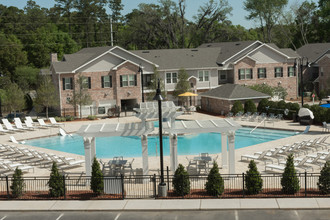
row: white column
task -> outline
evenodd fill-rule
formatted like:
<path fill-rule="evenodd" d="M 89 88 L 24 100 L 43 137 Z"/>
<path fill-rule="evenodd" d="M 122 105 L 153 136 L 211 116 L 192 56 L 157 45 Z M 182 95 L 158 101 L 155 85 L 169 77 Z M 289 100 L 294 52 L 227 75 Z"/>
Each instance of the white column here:
<path fill-rule="evenodd" d="M 143 171 L 143 175 L 147 175 L 149 174 L 148 159 L 148 142 L 147 135 L 143 135 L 141 136 L 142 150 L 142 163 Z"/>
<path fill-rule="evenodd" d="M 97 138 L 93 137 L 91 139 L 91 157 L 92 161 L 91 159 L 92 162 L 95 156 L 96 158 L 96 139 Z"/>
<path fill-rule="evenodd" d="M 228 135 L 229 149 L 229 174 L 235 174 L 235 131 L 230 131 Z"/>
<path fill-rule="evenodd" d="M 169 139 L 170 137 L 170 168 L 173 173 L 174 173 L 177 168 L 178 164 L 177 149 L 177 134 L 170 134 Z"/>
<path fill-rule="evenodd" d="M 221 133 L 221 146 L 222 162 L 222 166 L 223 168 L 227 168 L 228 166 L 228 158 L 227 141 L 227 134 L 225 133 Z"/>
<path fill-rule="evenodd" d="M 84 141 L 85 157 L 85 164 L 86 176 L 91 176 L 91 171 L 92 161 L 93 157 L 92 159 L 91 145 L 92 139 L 91 137 L 84 137 Z"/>

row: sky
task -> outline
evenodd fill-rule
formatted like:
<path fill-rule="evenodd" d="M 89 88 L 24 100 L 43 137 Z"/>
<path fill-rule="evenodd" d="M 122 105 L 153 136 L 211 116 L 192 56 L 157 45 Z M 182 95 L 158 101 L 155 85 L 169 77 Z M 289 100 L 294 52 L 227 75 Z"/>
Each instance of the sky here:
<path fill-rule="evenodd" d="M 231 20 L 234 25 L 241 25 L 247 29 L 252 28 L 259 25 L 253 21 L 250 21 L 245 18 L 248 14 L 244 9 L 243 0 L 228 0 L 229 5 L 233 8 L 231 17 L 230 15 L 228 20 Z M 193 20 L 193 16 L 197 14 L 199 7 L 210 0 L 186 0 L 186 18 L 189 20 Z M 156 0 L 122 0 L 124 7 L 122 14 L 126 14 L 131 12 L 134 8 L 138 8 L 139 3 L 148 3 L 146 4 L 155 3 L 159 2 Z M 27 0 L 0 0 L 0 4 L 7 6 L 14 6 L 21 9 L 25 7 Z M 54 6 L 55 2 L 54 0 L 34 0 L 40 7 L 50 8 Z M 289 6 L 295 4 L 302 3 L 304 0 L 289 0 Z M 318 3 L 318 0 L 311 0 L 314 2 Z"/>

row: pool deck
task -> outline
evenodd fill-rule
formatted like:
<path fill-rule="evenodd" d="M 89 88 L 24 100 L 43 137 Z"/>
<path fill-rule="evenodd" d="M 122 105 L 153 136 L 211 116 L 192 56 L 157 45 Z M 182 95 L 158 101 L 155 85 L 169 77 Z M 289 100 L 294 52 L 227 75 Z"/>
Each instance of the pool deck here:
<path fill-rule="evenodd" d="M 323 127 L 312 125 L 309 132 L 306 134 L 302 134 L 251 146 L 235 150 L 236 164 L 236 173 L 242 173 L 246 171 L 248 167 L 248 161 L 240 161 L 241 155 L 248 154 L 273 148 L 282 146 L 286 144 L 291 144 L 305 140 L 313 139 L 319 137 L 323 137 L 330 134 L 330 133 L 321 132 Z M 9 136 L 14 136 L 19 142 L 27 139 L 51 136 L 59 134 L 59 128 L 49 128 L 47 129 L 37 129 L 33 131 L 22 132 L 18 132 L 11 134 L 0 135 L 0 143 L 4 144 L 19 145 L 22 147 L 27 147 L 48 153 L 54 153 L 60 155 L 72 157 L 76 159 L 84 159 L 84 156 L 40 148 L 31 146 L 16 144 L 9 141 Z M 75 133 L 83 124 L 114 123 L 123 123 L 136 122 L 141 121 L 135 117 L 121 117 L 123 118 L 102 119 L 91 121 L 82 121 L 66 122 L 61 127 L 69 133 Z M 297 132 L 303 132 L 306 127 L 290 121 L 284 120 L 279 122 L 269 123 L 267 122 L 261 125 L 262 128 L 279 129 L 289 130 Z M 217 116 L 211 116 L 206 114 L 196 113 L 189 115 L 182 115 L 178 117 L 178 119 L 189 120 L 203 120 L 220 118 Z M 159 172 L 159 157 L 152 156 L 154 157 L 149 157 L 149 162 L 150 174 L 157 173 Z M 48 176 L 50 172 L 50 169 L 36 167 L 35 172 L 30 172 L 24 175 L 26 176 Z M 133 168 L 142 168 L 142 157 L 138 157 L 134 159 Z M 255 127 L 259 122 L 252 122 L 237 120 L 242 126 L 246 126 Z M 188 162 L 185 156 L 178 156 L 179 163 L 185 166 L 189 163 Z M 265 169 L 264 162 L 258 162 L 257 164 L 259 172 L 263 173 Z M 84 171 L 84 167 L 67 170 L 67 172 L 80 173 Z M 169 156 L 164 156 L 164 167 L 169 166 Z M 221 173 L 228 173 L 228 169 L 223 167 L 220 170 Z M 217 161 L 220 166 L 221 166 L 221 154 L 219 154 Z M 319 166 L 314 166 L 314 172 L 319 172 Z M 213 154 L 212 156 L 214 159 L 217 155 Z M 194 154 L 187 158 L 193 158 Z M 330 144 L 330 139 L 326 141 Z M 221 143 L 219 143 L 219 148 L 221 147 Z M 132 158 L 124 158 L 130 160 Z"/>

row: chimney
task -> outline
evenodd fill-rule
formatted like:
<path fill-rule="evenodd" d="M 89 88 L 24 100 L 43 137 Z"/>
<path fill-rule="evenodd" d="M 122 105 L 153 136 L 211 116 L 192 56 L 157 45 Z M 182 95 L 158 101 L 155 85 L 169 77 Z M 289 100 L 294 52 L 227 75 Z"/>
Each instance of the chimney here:
<path fill-rule="evenodd" d="M 58 60 L 57 53 L 51 53 L 50 55 L 50 59 L 51 63 L 54 62 L 58 62 Z"/>

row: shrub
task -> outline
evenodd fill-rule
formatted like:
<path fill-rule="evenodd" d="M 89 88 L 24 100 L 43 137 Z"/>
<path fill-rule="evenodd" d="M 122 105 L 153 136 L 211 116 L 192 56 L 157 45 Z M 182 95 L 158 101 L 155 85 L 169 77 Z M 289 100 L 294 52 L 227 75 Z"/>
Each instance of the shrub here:
<path fill-rule="evenodd" d="M 89 120 L 96 120 L 97 118 L 98 117 L 94 115 L 90 115 L 86 118 Z"/>
<path fill-rule="evenodd" d="M 235 101 L 231 110 L 231 113 L 232 111 L 234 115 L 238 113 L 239 112 L 243 112 L 244 110 L 241 102 L 239 101 Z"/>
<path fill-rule="evenodd" d="M 182 164 L 179 164 L 178 168 L 176 170 L 174 175 L 173 182 L 174 192 L 178 195 L 182 196 L 187 195 L 190 193 L 190 184 L 189 175 Z"/>
<path fill-rule="evenodd" d="M 285 109 L 286 109 L 286 102 L 283 100 L 282 100 L 277 103 L 277 107 L 279 110 L 278 109 L 277 114 L 283 114 Z"/>
<path fill-rule="evenodd" d="M 55 120 L 58 122 L 65 122 L 66 120 L 66 118 L 64 117 L 55 117 Z"/>
<path fill-rule="evenodd" d="M 17 198 L 23 195 L 23 193 L 25 185 L 23 177 L 23 175 L 22 171 L 18 168 L 16 166 L 16 168 L 13 175 L 12 185 L 10 186 L 12 194 L 13 197 Z"/>
<path fill-rule="evenodd" d="M 266 112 L 266 108 L 268 105 L 268 100 L 266 99 L 262 99 L 259 103 L 257 109 L 258 112 Z"/>
<path fill-rule="evenodd" d="M 208 175 L 206 185 L 205 183 L 205 188 L 208 194 L 216 196 L 222 195 L 222 194 L 224 191 L 224 181 L 219 172 L 218 164 L 215 162 L 214 161 L 213 166 Z"/>
<path fill-rule="evenodd" d="M 296 171 L 294 167 L 294 159 L 292 154 L 290 155 L 289 155 L 286 162 L 286 166 L 283 174 L 282 175 L 281 182 L 282 188 L 282 192 L 286 194 L 293 194 L 299 191 L 300 187 L 299 184 L 299 180 L 296 174 Z"/>
<path fill-rule="evenodd" d="M 92 168 L 92 173 L 91 182 L 90 186 L 92 191 L 97 194 L 100 195 L 104 190 L 103 178 L 103 174 L 101 170 L 100 165 L 95 156 L 93 161 Z"/>
<path fill-rule="evenodd" d="M 245 179 L 245 183 L 248 195 L 249 194 L 257 194 L 262 191 L 263 181 L 259 172 L 257 169 L 256 162 L 255 164 L 254 160 L 251 160 L 249 164 L 249 169 L 246 173 Z"/>
<path fill-rule="evenodd" d="M 60 197 L 64 195 L 64 191 L 65 191 L 63 178 L 60 174 L 58 170 L 56 162 L 53 162 L 53 164 L 51 170 L 50 178 L 48 183 L 49 187 L 49 192 L 51 197 Z"/>
<path fill-rule="evenodd" d="M 255 103 L 251 100 L 247 100 L 244 105 L 244 112 L 249 112 L 253 113 L 257 111 L 257 109 Z"/>
<path fill-rule="evenodd" d="M 65 117 L 66 121 L 72 121 L 76 119 L 72 116 L 68 116 L 70 115 L 66 116 Z"/>
<path fill-rule="evenodd" d="M 322 194 L 329 194 L 330 192 L 330 161 L 327 161 L 322 169 L 320 173 L 319 182 L 317 184 Z"/>

